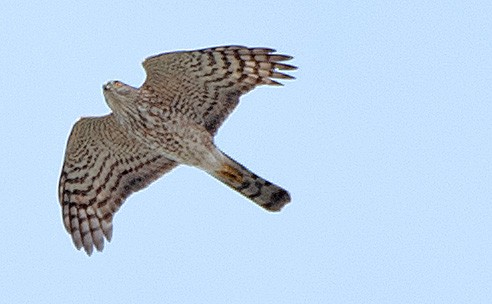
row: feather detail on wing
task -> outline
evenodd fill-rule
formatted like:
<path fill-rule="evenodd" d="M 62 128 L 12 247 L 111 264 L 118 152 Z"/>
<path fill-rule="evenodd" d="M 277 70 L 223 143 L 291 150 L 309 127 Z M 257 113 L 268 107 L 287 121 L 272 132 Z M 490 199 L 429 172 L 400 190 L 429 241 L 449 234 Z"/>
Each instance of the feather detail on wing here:
<path fill-rule="evenodd" d="M 94 246 L 99 252 L 103 250 L 105 237 L 110 242 L 112 235 L 112 221 L 114 215 L 129 195 L 144 188 L 178 164 L 142 146 L 127 135 L 119 126 L 112 114 L 102 117 L 81 118 L 74 126 L 68 141 L 64 162 L 59 184 L 59 196 L 65 228 L 71 234 L 73 242 L 78 249 L 84 248 L 88 255 L 92 254 Z"/>
<path fill-rule="evenodd" d="M 146 80 L 140 89 L 142 93 L 151 96 L 158 96 L 157 100 L 163 100 L 162 107 L 172 107 L 186 114 L 193 120 L 203 126 L 213 135 L 238 104 L 240 96 L 260 85 L 282 85 L 276 79 L 293 79 L 294 77 L 279 71 L 295 70 L 297 67 L 280 62 L 292 59 L 290 55 L 274 54 L 275 50 L 268 48 L 249 48 L 241 46 L 224 46 L 191 51 L 185 51 L 166 53 L 147 58 L 143 63 L 147 76 Z"/>

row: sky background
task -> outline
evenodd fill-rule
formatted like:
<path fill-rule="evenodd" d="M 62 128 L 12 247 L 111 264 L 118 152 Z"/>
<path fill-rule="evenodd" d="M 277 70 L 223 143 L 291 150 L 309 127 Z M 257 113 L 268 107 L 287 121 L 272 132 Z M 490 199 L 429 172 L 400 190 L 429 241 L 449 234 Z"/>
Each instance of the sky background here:
<path fill-rule="evenodd" d="M 0 190 L 0 303 L 486 303 L 492 299 L 492 1 L 246 1 L 154 1 L 143 4 L 133 1 L 54 1 L 42 4 L 32 1 L 3 2 L 0 12 L 0 139 L 0 168 L 2 175 Z M 145 57 L 167 51 L 208 47 L 227 44 L 271 47 L 296 58 L 291 62 L 299 67 L 295 81 L 286 81 L 283 88 L 262 87 L 246 95 L 216 136 L 217 145 L 253 171 L 287 188 L 293 197 L 292 203 L 277 214 L 268 213 L 197 169 L 181 166 L 144 190 L 130 197 L 115 217 L 112 243 L 90 257 L 76 250 L 62 224 L 57 188 L 66 142 L 73 123 L 80 117 L 108 114 L 100 86 L 113 78 L 138 87 L 146 77 L 140 64 Z"/>

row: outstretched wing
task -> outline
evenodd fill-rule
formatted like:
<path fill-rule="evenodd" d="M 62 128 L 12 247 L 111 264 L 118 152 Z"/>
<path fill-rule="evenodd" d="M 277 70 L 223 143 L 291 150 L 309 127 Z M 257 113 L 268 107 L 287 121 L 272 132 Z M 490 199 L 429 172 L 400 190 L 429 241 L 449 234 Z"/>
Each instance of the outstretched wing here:
<path fill-rule="evenodd" d="M 59 184 L 59 200 L 62 207 L 62 214 L 65 227 L 72 237 L 73 242 L 78 249 L 83 248 L 91 256 L 94 245 L 99 252 L 104 248 L 104 237 L 110 242 L 112 234 L 112 220 L 115 213 L 129 195 L 145 187 L 158 178 L 175 167 L 178 164 L 142 146 L 126 135 L 116 122 L 114 116 L 111 114 L 103 117 L 83 118 L 76 123 L 73 128 L 67 144 L 65 158 Z"/>
<path fill-rule="evenodd" d="M 147 58 L 143 63 L 147 76 L 146 80 L 140 89 L 144 95 L 148 94 L 151 98 L 156 96 L 165 104 L 161 106 L 174 108 L 187 116 L 192 120 L 203 126 L 213 135 L 239 102 L 239 97 L 259 85 L 282 85 L 271 78 L 284 79 L 292 79 L 292 76 L 278 72 L 277 70 L 295 70 L 295 66 L 279 63 L 293 58 L 291 56 L 274 54 L 275 50 L 267 48 L 249 48 L 241 46 L 223 46 L 192 51 L 186 51 L 166 53 Z"/>

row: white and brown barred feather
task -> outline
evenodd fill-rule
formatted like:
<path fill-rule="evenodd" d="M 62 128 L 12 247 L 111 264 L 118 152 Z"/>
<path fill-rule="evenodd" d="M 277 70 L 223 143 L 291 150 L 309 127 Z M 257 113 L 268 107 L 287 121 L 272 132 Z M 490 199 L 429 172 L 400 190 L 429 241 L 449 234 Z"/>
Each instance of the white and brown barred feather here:
<path fill-rule="evenodd" d="M 113 216 L 129 195 L 142 189 L 179 164 L 138 143 L 115 119 L 112 113 L 103 117 L 82 118 L 74 126 L 68 141 L 59 187 L 59 196 L 65 228 L 71 235 L 75 246 L 79 249 L 83 248 L 90 255 L 95 247 L 99 252 L 104 248 L 104 238 L 111 241 Z M 147 58 L 143 63 L 148 77 L 139 89 L 141 100 L 160 103 L 154 106 L 178 111 L 196 123 L 202 126 L 213 136 L 224 121 L 237 105 L 240 96 L 260 85 L 282 85 L 276 79 L 293 79 L 293 77 L 282 73 L 277 70 L 293 70 L 297 67 L 280 62 L 292 59 L 288 55 L 274 54 L 275 50 L 267 48 L 248 48 L 241 46 L 226 46 L 198 50 L 166 53 Z M 232 179 L 228 176 L 213 175 L 229 186 L 270 211 L 277 211 L 290 201 L 290 196 L 285 190 L 259 177 L 231 159 L 230 166 L 244 173 L 241 179 Z"/>
<path fill-rule="evenodd" d="M 186 51 L 166 53 L 147 58 L 143 63 L 147 76 L 146 80 L 140 89 L 143 94 L 159 95 L 159 99 L 169 103 L 163 106 L 171 106 L 193 119 L 197 123 L 203 126 L 213 135 L 238 104 L 240 96 L 260 85 L 283 85 L 272 79 L 294 79 L 294 77 L 277 71 L 278 70 L 296 70 L 295 66 L 279 62 L 293 59 L 289 55 L 273 54 L 274 49 L 266 48 L 249 48 L 242 46 L 224 46 L 191 51 Z"/>
<path fill-rule="evenodd" d="M 73 242 L 78 250 L 82 248 L 90 255 L 95 247 L 100 252 L 104 246 L 104 237 L 110 242 L 112 235 L 112 220 L 115 213 L 129 195 L 144 188 L 158 178 L 175 167 L 176 163 L 144 147 L 126 134 L 111 114 L 103 117 L 82 118 L 74 125 L 66 147 L 65 159 L 59 183 L 59 198 L 62 208 L 62 214 L 66 230 L 71 234 Z"/>

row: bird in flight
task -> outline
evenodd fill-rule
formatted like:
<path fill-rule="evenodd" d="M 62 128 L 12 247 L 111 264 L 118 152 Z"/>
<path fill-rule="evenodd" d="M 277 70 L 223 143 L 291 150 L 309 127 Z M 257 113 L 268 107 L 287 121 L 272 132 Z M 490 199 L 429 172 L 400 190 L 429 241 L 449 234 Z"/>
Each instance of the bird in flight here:
<path fill-rule="evenodd" d="M 280 70 L 296 70 L 295 66 L 283 63 L 293 57 L 276 53 L 272 48 L 250 48 L 242 46 L 222 46 L 197 50 L 171 52 L 149 57 L 143 63 L 147 78 L 139 89 L 118 81 L 111 81 L 103 85 L 103 95 L 112 112 L 103 117 L 85 117 L 78 120 L 73 127 L 67 143 L 64 161 L 59 183 L 59 197 L 64 225 L 77 249 L 83 248 L 88 255 L 92 254 L 94 246 L 98 251 L 103 251 L 104 239 L 111 241 L 113 217 L 128 196 L 142 189 L 180 164 L 196 167 L 204 171 L 267 210 L 278 211 L 292 199 L 287 191 L 255 174 L 217 148 L 213 141 L 218 129 L 238 104 L 240 96 L 260 85 L 282 85 L 274 79 L 294 79 Z"/>

